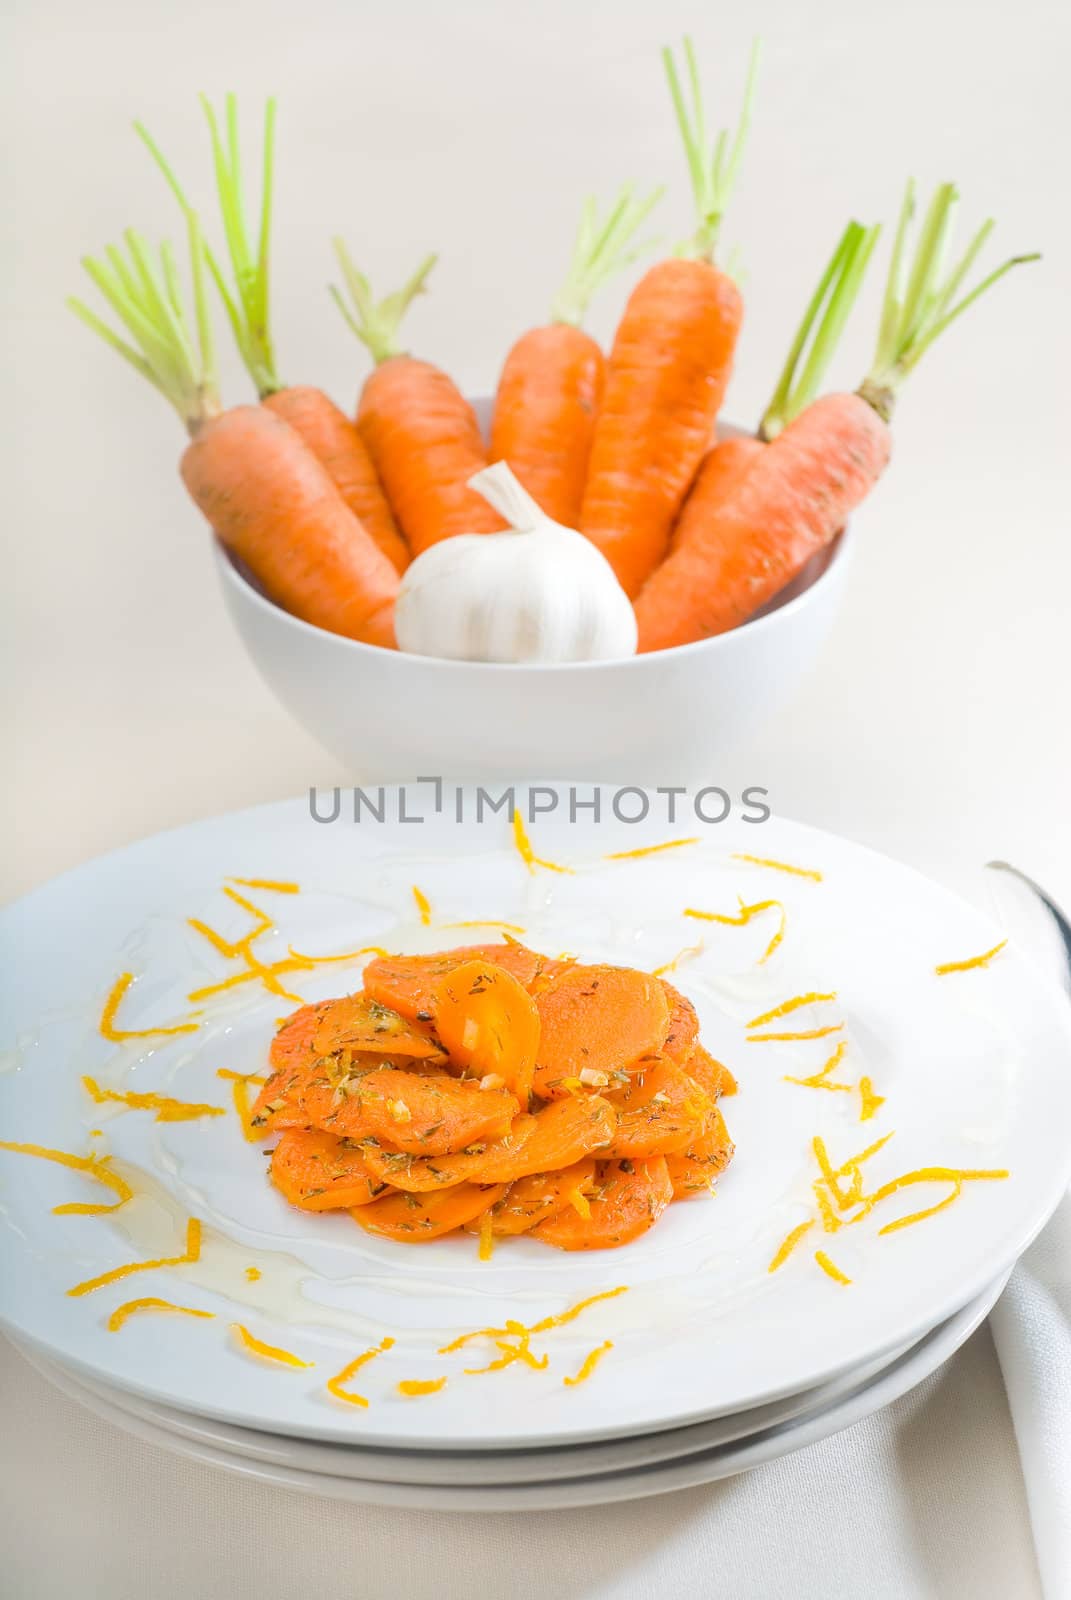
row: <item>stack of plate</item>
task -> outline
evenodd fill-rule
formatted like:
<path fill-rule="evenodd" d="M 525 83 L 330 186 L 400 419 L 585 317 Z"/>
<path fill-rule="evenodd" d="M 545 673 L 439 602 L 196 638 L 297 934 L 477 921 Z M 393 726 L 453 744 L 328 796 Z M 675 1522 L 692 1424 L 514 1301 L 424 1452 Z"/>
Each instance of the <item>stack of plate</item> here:
<path fill-rule="evenodd" d="M 1063 999 L 1009 947 L 990 957 L 1001 931 L 933 885 L 844 841 L 779 821 L 737 830 L 646 824 L 569 822 L 566 801 L 538 830 L 538 855 L 573 870 L 546 875 L 519 857 L 504 819 L 458 824 L 444 807 L 423 825 L 336 830 L 311 822 L 303 804 L 272 807 L 156 838 L 78 870 L 8 909 L 2 930 L 13 1017 L 0 1093 L 0 1316 L 19 1348 L 60 1390 L 125 1430 L 208 1464 L 319 1495 L 410 1508 L 534 1510 L 600 1504 L 706 1483 L 769 1461 L 843 1429 L 904 1393 L 953 1353 L 987 1315 L 1015 1262 L 1067 1186 L 1071 1032 Z M 409 1247 L 363 1234 L 345 1214 L 298 1214 L 264 1183 L 261 1154 L 229 1107 L 234 1073 L 261 1073 L 275 1021 L 293 1005 L 242 972 L 243 901 L 267 909 L 273 924 L 255 942 L 261 968 L 289 960 L 296 993 L 309 1000 L 354 987 L 357 961 L 298 968 L 293 952 L 335 957 L 368 945 L 432 950 L 515 926 L 532 946 L 673 971 L 698 1008 L 704 1042 L 737 1071 L 741 1092 L 724 1107 L 738 1151 L 716 1194 L 674 1205 L 648 1234 L 617 1251 L 565 1256 L 526 1238 L 501 1241 L 488 1262 L 466 1236 Z M 816 1205 L 815 1135 L 850 1185 L 883 1201 L 831 1217 Z M 114 1210 L 84 1213 L 117 1200 L 55 1157 L 90 1152 L 133 1191 Z M 162 1121 L 130 1092 L 225 1108 L 225 1114 Z M 341 1385 L 368 1405 L 346 1404 L 326 1382 L 389 1335 L 394 1342 Z M 210 1315 L 196 1318 L 145 1307 L 109 1328 L 119 1305 L 146 1298 Z M 756 1029 L 753 1020 L 805 995 L 786 1025 Z M 523 1326 L 536 1362 L 499 1360 Z M 199 1258 L 183 1261 L 190 1216 L 203 1225 Z M 68 1291 L 125 1265 L 140 1269 L 73 1295 Z M 772 922 L 736 911 L 766 901 Z M 188 918 L 221 935 L 213 948 Z M 276 1355 L 253 1352 L 238 1327 Z M 432 911 L 414 912 L 413 885 Z M 451 927 L 496 919 L 460 936 Z M 702 908 L 728 920 L 684 918 Z M 805 1036 L 759 1041 L 759 1031 Z"/>

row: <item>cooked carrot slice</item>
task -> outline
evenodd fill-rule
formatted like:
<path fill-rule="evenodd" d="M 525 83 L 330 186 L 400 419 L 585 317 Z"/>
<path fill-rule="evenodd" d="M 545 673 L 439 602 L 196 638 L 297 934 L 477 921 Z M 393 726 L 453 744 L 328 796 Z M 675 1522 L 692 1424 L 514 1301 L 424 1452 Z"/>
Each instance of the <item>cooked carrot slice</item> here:
<path fill-rule="evenodd" d="M 354 1219 L 367 1231 L 410 1243 L 433 1239 L 453 1231 L 494 1205 L 505 1192 L 505 1185 L 483 1186 L 465 1183 L 441 1193 L 422 1196 L 398 1193 L 388 1195 L 354 1211 Z"/>
<path fill-rule="evenodd" d="M 302 1006 L 286 1019 L 273 1037 L 269 1053 L 270 1063 L 274 1073 L 305 1065 L 315 1057 L 313 1041 L 319 1026 L 321 1016 L 326 1010 L 330 1002 Z"/>
<path fill-rule="evenodd" d="M 433 1014 L 432 1005 L 435 983 L 464 962 L 477 959 L 489 961 L 511 974 L 526 988 L 540 970 L 541 957 L 517 942 L 471 945 L 433 954 L 409 956 L 398 955 L 376 958 L 365 967 L 363 976 L 365 991 L 369 996 L 412 1020 L 430 1022 Z"/>
<path fill-rule="evenodd" d="M 666 1160 L 675 1199 L 684 1198 L 692 1194 L 709 1190 L 713 1181 L 730 1163 L 735 1149 L 719 1109 L 715 1108 L 713 1116 L 707 1130 L 700 1139 L 686 1149 L 667 1155 Z"/>
<path fill-rule="evenodd" d="M 490 1210 L 490 1228 L 493 1236 L 517 1236 L 530 1230 L 565 1207 L 573 1206 L 580 1214 L 587 1203 L 587 1192 L 593 1183 L 596 1170 L 596 1160 L 589 1156 L 564 1169 L 530 1174 L 515 1181 Z M 481 1217 L 464 1224 L 467 1231 L 479 1232 Z"/>
<path fill-rule="evenodd" d="M 642 1158 L 667 1154 L 685 1147 L 701 1136 L 713 1113 L 714 1103 L 694 1079 L 672 1061 L 660 1059 L 635 1074 L 630 1085 L 611 1096 L 619 1111 L 618 1126 L 608 1152 L 614 1158 Z"/>
<path fill-rule="evenodd" d="M 536 1114 L 516 1117 L 506 1138 L 490 1143 L 481 1151 L 418 1160 L 371 1149 L 365 1154 L 369 1165 L 377 1176 L 402 1190 L 427 1193 L 466 1181 L 512 1182 L 527 1175 L 569 1166 L 590 1152 L 606 1148 L 615 1134 L 616 1118 L 613 1108 L 603 1097 L 586 1095 L 550 1104 Z"/>
<path fill-rule="evenodd" d="M 684 1063 L 686 1072 L 714 1099 L 735 1094 L 737 1090 L 737 1083 L 729 1069 L 715 1059 L 702 1046 L 697 1045 Z"/>
<path fill-rule="evenodd" d="M 611 1075 L 630 1069 L 644 1056 L 659 1053 L 669 1024 L 669 1005 L 660 980 L 634 969 L 570 964 L 535 996 L 542 1025 L 534 1083 L 537 1095 L 554 1099 L 570 1092 L 569 1080 L 579 1080 L 582 1073 Z"/>
<path fill-rule="evenodd" d="M 587 1196 L 589 1213 L 585 1218 L 572 1206 L 564 1208 L 532 1229 L 532 1236 L 561 1249 L 571 1251 L 613 1248 L 631 1241 L 650 1229 L 672 1199 L 672 1187 L 665 1158 L 655 1157 L 648 1160 L 598 1163 L 594 1190 Z"/>
<path fill-rule="evenodd" d="M 669 1008 L 668 1029 L 662 1045 L 662 1053 L 682 1065 L 691 1054 L 696 1044 L 699 1028 L 698 1018 L 694 1006 L 683 994 L 665 980 L 661 980 Z"/>
<path fill-rule="evenodd" d="M 283 1133 L 273 1151 L 270 1169 L 270 1179 L 291 1204 L 310 1211 L 353 1208 L 370 1203 L 384 1192 L 385 1185 L 372 1172 L 364 1160 L 361 1150 L 331 1134 L 316 1130 L 291 1130 Z"/>
<path fill-rule="evenodd" d="M 432 1007 L 436 1028 L 453 1064 L 481 1079 L 490 1076 L 513 1094 L 523 1108 L 528 1106 L 540 1033 L 540 1017 L 534 1000 L 511 973 L 487 960 L 483 959 L 464 962 L 434 982 Z"/>
<path fill-rule="evenodd" d="M 317 1056 L 330 1055 L 343 1048 L 361 1052 L 388 1055 L 394 1057 L 433 1060 L 442 1060 L 446 1053 L 428 1024 L 409 1019 L 364 992 L 331 1002 L 322 1012 L 312 1042 Z"/>

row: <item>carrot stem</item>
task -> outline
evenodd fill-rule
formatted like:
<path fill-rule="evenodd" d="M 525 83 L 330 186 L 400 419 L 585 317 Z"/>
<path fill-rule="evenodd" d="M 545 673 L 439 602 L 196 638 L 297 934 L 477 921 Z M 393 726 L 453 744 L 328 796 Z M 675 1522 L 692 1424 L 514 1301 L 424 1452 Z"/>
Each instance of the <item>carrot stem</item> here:
<path fill-rule="evenodd" d="M 403 287 L 378 302 L 374 298 L 369 280 L 355 265 L 343 241 L 337 237 L 333 242 L 349 301 L 340 289 L 331 284 L 330 292 L 349 327 L 370 352 L 377 366 L 403 352 L 399 343 L 399 331 L 405 316 L 414 299 L 425 291 L 426 280 L 439 258 L 434 253 L 427 255 Z"/>
<path fill-rule="evenodd" d="M 178 271 L 169 243 L 161 247 L 159 266 L 155 264 L 145 239 L 131 228 L 124 235 L 126 255 L 116 246 L 106 247 L 104 260 L 85 256 L 82 266 L 131 338 L 123 339 L 75 296 L 68 299 L 70 309 L 173 404 L 191 434 L 220 410 L 215 359 L 204 279 L 205 248 L 196 213 L 186 210 L 193 308 L 193 335 L 183 302 Z"/>
<path fill-rule="evenodd" d="M 1003 262 L 960 298 L 956 298 L 994 227 L 992 219 L 984 221 L 953 268 L 946 272 L 946 260 L 959 194 L 954 184 L 944 183 L 936 188 L 922 221 L 912 261 L 908 271 L 908 237 L 915 209 L 915 183 L 910 178 L 905 190 L 888 273 L 881 320 L 873 364 L 858 392 L 887 421 L 891 415 L 900 383 L 940 335 L 980 297 L 1015 266 L 1040 259 L 1038 252 L 1017 256 Z"/>
<path fill-rule="evenodd" d="M 772 398 L 760 424 L 759 437 L 770 441 L 817 396 L 844 326 L 853 307 L 880 232 L 880 225 L 865 226 L 853 220 L 846 226 L 803 316 Z M 801 372 L 800 367 L 806 350 L 807 356 Z"/>
<path fill-rule="evenodd" d="M 604 221 L 599 221 L 597 199 L 589 196 L 584 204 L 568 273 L 552 305 L 552 321 L 580 327 L 594 293 L 614 275 L 636 260 L 654 241 L 634 245 L 635 234 L 665 192 L 661 187 L 641 199 L 634 195 L 632 185 L 626 183 Z"/>
<path fill-rule="evenodd" d="M 760 49 L 757 39 L 752 47 L 741 110 L 735 130 L 719 130 L 709 151 L 701 86 L 693 41 L 686 35 L 682 47 L 688 87 L 686 99 L 672 51 L 668 48 L 663 49 L 663 60 L 671 97 L 685 149 L 697 215 L 697 227 L 691 238 L 682 247 L 679 253 L 709 260 L 713 258 L 721 223 L 737 181 L 751 120 Z"/>

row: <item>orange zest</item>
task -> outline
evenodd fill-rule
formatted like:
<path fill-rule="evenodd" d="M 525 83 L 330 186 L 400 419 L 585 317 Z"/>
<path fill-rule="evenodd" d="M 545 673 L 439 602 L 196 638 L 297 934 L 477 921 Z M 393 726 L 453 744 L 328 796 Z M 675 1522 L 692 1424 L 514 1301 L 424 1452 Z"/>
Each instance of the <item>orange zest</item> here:
<path fill-rule="evenodd" d="M 412 889 L 412 895 L 417 907 L 422 925 L 431 925 L 432 915 L 431 904 L 426 895 L 418 886 L 414 885 Z"/>
<path fill-rule="evenodd" d="M 244 1274 L 248 1282 L 255 1282 L 260 1280 L 262 1276 L 261 1270 L 253 1264 L 244 1268 Z"/>
<path fill-rule="evenodd" d="M 326 1388 L 334 1397 L 348 1404 L 368 1409 L 369 1400 L 364 1396 L 346 1389 L 346 1385 L 355 1373 L 378 1356 L 392 1348 L 395 1342 L 393 1338 L 387 1336 L 377 1345 L 359 1355 L 326 1382 Z"/>
<path fill-rule="evenodd" d="M 110 1042 L 122 1042 L 126 1040 L 173 1036 L 197 1031 L 200 1023 L 194 1022 L 136 1030 L 119 1029 L 115 1024 L 117 1013 L 124 998 L 134 981 L 133 973 L 125 972 L 117 978 L 105 1002 L 99 1022 L 99 1033 Z"/>
<path fill-rule="evenodd" d="M 815 1252 L 814 1259 L 824 1273 L 834 1281 L 844 1286 L 850 1285 L 853 1281 L 835 1265 L 824 1251 L 819 1250 Z"/>
<path fill-rule="evenodd" d="M 397 1385 L 398 1392 L 405 1397 L 416 1397 L 428 1395 L 441 1391 L 447 1385 L 447 1377 L 444 1376 L 436 1379 L 426 1380 L 401 1380 Z"/>
<path fill-rule="evenodd" d="M 266 1077 L 252 1074 L 243 1075 L 226 1068 L 218 1068 L 217 1076 L 232 1083 L 232 1100 L 242 1128 L 244 1138 L 249 1142 L 258 1142 L 261 1136 L 260 1131 L 253 1127 L 251 1119 L 252 1108 L 249 1099 L 248 1087 L 251 1083 L 262 1087 L 267 1081 Z"/>
<path fill-rule="evenodd" d="M 170 1267 L 177 1267 L 195 1262 L 199 1259 L 201 1244 L 201 1225 L 198 1219 L 190 1218 L 187 1224 L 186 1250 L 181 1256 L 155 1259 L 143 1262 L 126 1263 L 94 1278 L 85 1281 L 67 1290 L 67 1296 L 79 1297 L 139 1272 Z"/>
<path fill-rule="evenodd" d="M 289 945 L 288 951 L 291 958 L 297 962 L 308 964 L 310 968 L 323 964 L 350 962 L 366 956 L 386 957 L 389 953 L 381 946 L 368 946 L 355 950 L 332 955 L 313 955 L 299 952 Z"/>
<path fill-rule="evenodd" d="M 782 1242 L 771 1260 L 767 1269 L 770 1274 L 776 1272 L 790 1256 L 800 1241 L 813 1225 L 813 1219 L 808 1219 L 793 1228 Z"/>
<path fill-rule="evenodd" d="M 309 1369 L 315 1364 L 304 1360 L 289 1351 L 269 1344 L 253 1336 L 245 1326 L 239 1323 L 231 1323 L 230 1327 L 244 1349 L 261 1359 L 299 1369 Z"/>
<path fill-rule="evenodd" d="M 681 962 L 695 957 L 702 953 L 704 948 L 702 941 L 694 945 L 682 948 L 669 962 L 653 969 L 652 976 L 661 977 L 677 969 Z"/>
<path fill-rule="evenodd" d="M 886 1098 L 876 1093 L 873 1087 L 871 1079 L 867 1076 L 863 1076 L 860 1080 L 858 1086 L 861 1098 L 860 1121 L 866 1121 L 871 1119 L 879 1108 L 886 1103 Z"/>
<path fill-rule="evenodd" d="M 613 1348 L 613 1341 L 607 1340 L 588 1353 L 577 1373 L 573 1376 L 565 1376 L 562 1383 L 566 1386 L 575 1386 L 587 1380 L 592 1375 L 603 1356 Z"/>
<path fill-rule="evenodd" d="M 82 1076 L 82 1083 L 90 1097 L 98 1104 L 113 1102 L 135 1110 L 151 1110 L 156 1112 L 155 1120 L 159 1122 L 177 1122 L 193 1120 L 206 1116 L 219 1116 L 224 1114 L 224 1108 L 213 1105 L 186 1102 L 157 1094 L 103 1089 L 90 1076 Z"/>
<path fill-rule="evenodd" d="M 754 855 L 743 853 L 733 853 L 733 859 L 743 862 L 783 872 L 791 875 L 816 881 L 822 881 L 823 875 L 820 871 L 803 868 L 771 858 L 762 858 Z"/>
<path fill-rule="evenodd" d="M 215 1314 L 205 1310 L 183 1306 L 155 1297 L 147 1297 L 126 1302 L 118 1307 L 109 1317 L 106 1325 L 109 1332 L 117 1332 L 132 1315 L 145 1311 L 163 1311 L 177 1313 L 203 1319 L 213 1319 Z"/>
<path fill-rule="evenodd" d="M 507 922 L 490 919 L 474 919 L 441 924 L 444 929 L 494 928 L 516 935 L 523 935 L 526 931 L 525 927 Z"/>
<path fill-rule="evenodd" d="M 751 1034 L 747 1036 L 748 1042 L 771 1042 L 802 1041 L 826 1037 L 843 1029 L 844 1023 L 837 1023 L 818 1028 L 808 1030 L 792 1031 L 758 1034 Z"/>
<path fill-rule="evenodd" d="M 229 882 L 256 890 L 261 890 L 291 895 L 300 893 L 300 887 L 296 882 L 265 879 L 236 877 L 231 877 Z"/>
<path fill-rule="evenodd" d="M 838 997 L 835 992 L 824 993 L 810 992 L 790 998 L 772 1009 L 753 1018 L 744 1025 L 748 1028 L 754 1030 L 809 1005 L 835 1001 Z"/>
<path fill-rule="evenodd" d="M 1006 946 L 1008 941 L 1004 939 L 991 949 L 979 955 L 964 960 L 949 962 L 937 965 L 934 970 L 937 975 L 944 975 L 986 967 Z"/>
<path fill-rule="evenodd" d="M 657 844 L 624 851 L 607 854 L 604 859 L 612 861 L 618 860 L 639 859 L 671 850 L 700 843 L 699 836 L 670 840 Z"/>
<path fill-rule="evenodd" d="M 806 1087 L 832 1090 L 836 1089 L 850 1091 L 851 1085 L 832 1081 L 830 1076 L 841 1062 L 847 1050 L 847 1041 L 842 1039 L 817 1073 L 805 1078 L 797 1077 L 786 1077 L 784 1081 L 791 1082 Z"/>
<path fill-rule="evenodd" d="M 686 908 L 683 915 L 694 920 L 708 921 L 729 926 L 746 926 L 754 917 L 767 910 L 776 909 L 780 917 L 779 926 L 759 960 L 758 964 L 764 964 L 782 943 L 787 925 L 787 915 L 784 905 L 774 898 L 747 905 L 740 896 L 740 909 L 738 914 L 722 914 L 704 911 L 694 908 Z"/>
<path fill-rule="evenodd" d="M 113 1212 L 133 1196 L 133 1191 L 124 1179 L 110 1169 L 107 1157 L 81 1156 L 35 1144 L 0 1141 L 0 1149 L 6 1150 L 53 1162 L 80 1172 L 92 1180 L 109 1188 L 119 1197 L 113 1204 L 69 1203 L 53 1207 L 53 1214 L 60 1215 L 78 1214 L 85 1215 L 100 1215 Z"/>
<path fill-rule="evenodd" d="M 536 856 L 519 810 L 514 809 L 512 824 L 514 841 L 517 850 L 529 871 L 533 873 L 539 867 L 556 873 L 573 875 L 573 868 Z"/>

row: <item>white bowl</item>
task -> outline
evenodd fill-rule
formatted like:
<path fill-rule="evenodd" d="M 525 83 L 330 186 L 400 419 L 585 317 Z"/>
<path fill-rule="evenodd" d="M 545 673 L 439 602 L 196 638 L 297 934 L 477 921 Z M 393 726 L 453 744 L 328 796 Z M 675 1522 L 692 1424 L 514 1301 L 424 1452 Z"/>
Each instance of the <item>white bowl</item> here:
<path fill-rule="evenodd" d="M 744 734 L 752 734 L 791 691 L 816 657 L 841 602 L 851 544 L 844 533 L 763 613 L 731 632 L 689 645 L 617 661 L 543 665 L 458 662 L 410 655 L 366 645 L 310 626 L 273 604 L 217 543 L 216 558 L 226 604 L 256 668 L 286 709 L 361 783 L 435 776 L 484 781 L 544 778 L 570 773 L 597 781 L 636 784 L 715 782 L 717 763 Z M 474 402 L 485 418 L 488 402 Z"/>

